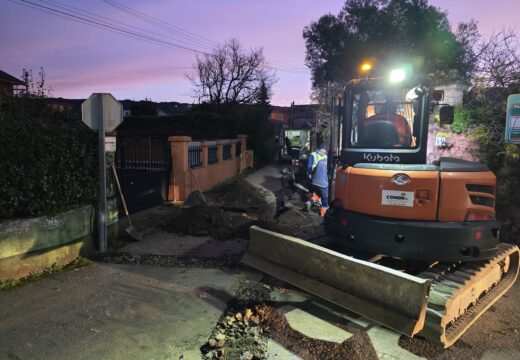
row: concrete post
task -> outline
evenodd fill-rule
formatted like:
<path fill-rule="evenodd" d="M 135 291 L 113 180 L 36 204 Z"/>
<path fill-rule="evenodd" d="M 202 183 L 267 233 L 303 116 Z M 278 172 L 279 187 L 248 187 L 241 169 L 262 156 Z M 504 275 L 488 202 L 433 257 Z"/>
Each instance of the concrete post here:
<path fill-rule="evenodd" d="M 206 141 L 202 141 L 201 144 L 201 157 L 202 167 L 207 167 L 208 165 L 208 144 Z"/>
<path fill-rule="evenodd" d="M 190 180 L 188 156 L 189 157 L 188 146 L 192 139 L 187 136 L 173 136 L 168 138 L 171 147 L 172 163 L 172 172 L 170 178 L 170 184 L 168 194 L 168 200 L 177 203 L 183 201 L 180 199 L 185 199 L 189 194 L 188 192 Z"/>
<path fill-rule="evenodd" d="M 234 139 L 230 141 L 231 145 L 231 158 L 234 159 L 236 158 L 236 146 L 238 142 L 238 140 L 236 139 Z"/>
<path fill-rule="evenodd" d="M 239 173 L 240 173 L 240 158 L 236 156 L 236 147 L 239 140 L 235 139 L 231 140 L 231 157 L 232 161 L 235 161 L 236 167 L 235 165 L 236 171 L 234 172 Z"/>
<path fill-rule="evenodd" d="M 239 134 L 241 135 L 237 135 L 237 137 L 241 143 L 241 152 L 245 152 L 247 149 L 247 135 Z"/>
<path fill-rule="evenodd" d="M 217 151 L 217 163 L 221 163 L 223 160 L 223 147 L 224 141 L 222 140 L 218 140 L 216 141 Z"/>
<path fill-rule="evenodd" d="M 238 173 L 242 172 L 245 168 L 245 161 L 246 157 L 245 156 L 247 149 L 247 135 L 239 134 L 241 135 L 237 135 L 238 140 L 241 144 L 241 153 L 239 158 L 238 167 Z"/>

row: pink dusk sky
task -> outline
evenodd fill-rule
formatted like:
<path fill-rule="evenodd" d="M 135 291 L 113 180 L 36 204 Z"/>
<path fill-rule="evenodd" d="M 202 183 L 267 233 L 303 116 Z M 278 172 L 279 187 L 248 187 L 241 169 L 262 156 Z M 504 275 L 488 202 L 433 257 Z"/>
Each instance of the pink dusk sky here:
<path fill-rule="evenodd" d="M 0 69 L 20 78 L 22 67 L 35 71 L 44 66 L 53 97 L 86 98 L 93 92 L 110 92 L 119 99 L 141 100 L 146 97 L 156 101 L 192 102 L 189 82 L 184 76 L 194 62 L 194 52 L 182 51 L 129 37 L 76 22 L 27 7 L 19 0 L 5 0 L 0 2 Z M 73 1 L 69 0 L 28 0 L 34 4 L 61 9 L 70 13 L 73 5 L 82 15 L 86 12 L 114 21 L 126 24 L 126 28 L 190 49 L 207 50 L 214 44 L 236 37 L 245 47 L 263 47 L 266 57 L 277 70 L 278 82 L 275 87 L 272 103 L 276 105 L 301 104 L 310 103 L 309 94 L 311 89 L 310 74 L 304 67 L 305 49 L 302 33 L 304 27 L 326 13 L 336 14 L 344 4 L 343 0 L 148 0 L 117 0 L 117 2 L 163 22 L 160 26 L 153 26 L 101 0 Z M 452 25 L 474 18 L 478 21 L 481 33 L 486 36 L 505 27 L 520 31 L 520 0 L 431 0 L 430 3 L 448 12 Z M 181 37 L 166 29 L 168 24 L 185 31 Z M 199 42 L 194 42 L 193 33 L 198 36 Z"/>

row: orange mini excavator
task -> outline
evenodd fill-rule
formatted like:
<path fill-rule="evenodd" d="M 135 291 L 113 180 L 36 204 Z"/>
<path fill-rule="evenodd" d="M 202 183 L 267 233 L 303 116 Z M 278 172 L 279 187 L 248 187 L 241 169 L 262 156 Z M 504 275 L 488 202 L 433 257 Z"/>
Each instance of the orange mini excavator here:
<path fill-rule="evenodd" d="M 426 81 L 406 74 L 403 69 L 395 69 L 389 77 L 353 79 L 345 89 L 337 128 L 338 161 L 331 186 L 331 208 L 325 217 L 325 227 L 328 235 L 341 245 L 341 253 L 295 238 L 255 227 L 251 228 L 251 242 L 242 262 L 409 336 L 419 335 L 448 348 L 516 281 L 519 267 L 519 252 L 518 247 L 499 242 L 499 224 L 495 218 L 496 177 L 482 164 L 451 158 L 441 158 L 433 164 L 426 164 L 429 117 L 433 109 L 439 106 L 440 121 L 445 124 L 453 122 L 453 107 L 439 105 L 443 92 L 431 90 Z"/>

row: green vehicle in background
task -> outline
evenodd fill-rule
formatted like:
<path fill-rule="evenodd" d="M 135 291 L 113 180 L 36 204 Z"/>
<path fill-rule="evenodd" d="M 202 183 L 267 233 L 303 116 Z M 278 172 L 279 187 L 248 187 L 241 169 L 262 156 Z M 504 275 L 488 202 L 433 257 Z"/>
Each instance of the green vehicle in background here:
<path fill-rule="evenodd" d="M 300 130 L 288 129 L 282 131 L 283 135 L 280 139 L 280 160 L 283 162 L 289 162 L 292 160 L 300 160 L 298 161 L 306 160 L 311 152 L 310 135 L 310 130 Z M 300 149 L 297 155 L 295 151 L 291 152 L 291 149 L 295 149 L 298 148 Z"/>

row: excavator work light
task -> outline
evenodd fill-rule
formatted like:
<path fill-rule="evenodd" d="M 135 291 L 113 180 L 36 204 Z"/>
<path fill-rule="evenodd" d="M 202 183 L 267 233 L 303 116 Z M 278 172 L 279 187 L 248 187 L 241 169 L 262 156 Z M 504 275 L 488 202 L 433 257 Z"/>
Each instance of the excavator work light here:
<path fill-rule="evenodd" d="M 395 69 L 390 72 L 390 82 L 393 83 L 398 83 L 403 81 L 406 77 L 406 71 L 403 69 L 398 68 L 400 69 Z"/>

